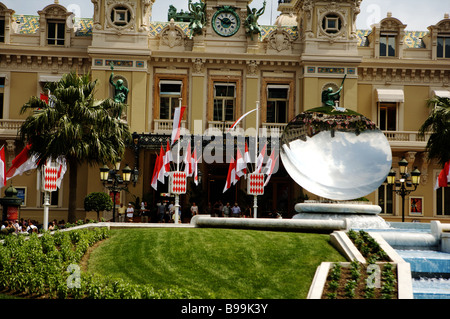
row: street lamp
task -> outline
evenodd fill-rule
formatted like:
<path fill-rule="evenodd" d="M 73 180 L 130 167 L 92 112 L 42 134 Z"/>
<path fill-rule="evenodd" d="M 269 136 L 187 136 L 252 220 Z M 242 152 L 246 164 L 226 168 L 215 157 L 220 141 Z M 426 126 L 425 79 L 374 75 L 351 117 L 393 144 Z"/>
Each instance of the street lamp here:
<path fill-rule="evenodd" d="M 120 162 L 115 163 L 115 168 L 111 169 L 106 165 L 100 168 L 100 179 L 105 187 L 113 193 L 113 221 L 116 222 L 115 215 L 116 217 L 115 208 L 115 203 L 116 195 L 121 191 L 127 188 L 128 184 L 131 180 L 132 171 L 128 164 L 122 170 L 122 177 L 119 173 L 120 166 Z"/>
<path fill-rule="evenodd" d="M 404 157 L 398 164 L 400 172 L 400 179 L 396 181 L 396 173 L 391 169 L 387 177 L 387 181 L 389 185 L 392 185 L 393 191 L 397 194 L 401 196 L 402 200 L 402 223 L 405 219 L 404 215 L 405 203 L 405 197 L 411 193 L 411 192 L 415 191 L 420 183 L 420 176 L 421 174 L 417 167 L 409 174 L 407 172 L 407 167 L 408 163 Z M 408 179 L 410 176 L 410 182 Z"/>

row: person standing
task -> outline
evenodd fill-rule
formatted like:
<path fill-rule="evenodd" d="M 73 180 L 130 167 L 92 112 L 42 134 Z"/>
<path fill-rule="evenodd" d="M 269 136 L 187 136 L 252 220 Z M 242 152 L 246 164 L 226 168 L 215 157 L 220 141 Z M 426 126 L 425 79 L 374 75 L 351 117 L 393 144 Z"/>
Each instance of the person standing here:
<path fill-rule="evenodd" d="M 128 221 L 129 222 L 133 222 L 134 210 L 134 209 L 131 202 L 128 205 L 127 210 L 126 208 L 126 213 Z"/>
<path fill-rule="evenodd" d="M 222 212 L 223 210 L 223 216 L 225 217 L 229 217 L 230 213 L 230 205 L 227 201 L 227 204 L 223 207 Z"/>
<path fill-rule="evenodd" d="M 124 222 L 125 220 L 126 207 L 121 203 L 119 208 L 118 209 L 119 218 L 119 222 Z"/>
<path fill-rule="evenodd" d="M 198 207 L 194 201 L 191 207 L 191 212 L 192 216 L 198 215 Z"/>
<path fill-rule="evenodd" d="M 240 207 L 239 207 L 237 202 L 236 201 L 234 205 L 231 209 L 232 215 L 232 217 L 240 217 L 241 210 Z"/>

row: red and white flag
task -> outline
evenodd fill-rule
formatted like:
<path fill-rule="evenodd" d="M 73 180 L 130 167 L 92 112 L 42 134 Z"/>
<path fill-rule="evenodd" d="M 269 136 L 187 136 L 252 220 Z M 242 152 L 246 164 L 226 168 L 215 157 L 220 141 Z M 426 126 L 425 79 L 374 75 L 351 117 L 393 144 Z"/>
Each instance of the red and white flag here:
<path fill-rule="evenodd" d="M 0 150 L 0 188 L 4 185 L 6 185 L 6 169 L 5 150 L 3 145 L 2 148 Z"/>
<path fill-rule="evenodd" d="M 223 193 L 229 189 L 230 187 L 236 183 L 236 164 L 233 157 L 231 157 L 226 183 L 224 188 Z"/>
<path fill-rule="evenodd" d="M 171 162 L 173 162 L 172 153 L 170 149 L 170 145 L 168 140 L 165 153 L 163 163 L 164 161 L 165 170 L 165 174 L 168 175 L 171 170 L 170 165 Z"/>
<path fill-rule="evenodd" d="M 264 159 L 265 156 L 267 143 L 266 142 L 261 152 L 258 156 L 257 158 L 256 169 L 255 173 L 261 173 L 262 168 Z"/>
<path fill-rule="evenodd" d="M 152 178 L 151 185 L 155 190 L 157 190 L 158 176 L 160 169 L 159 164 L 160 166 L 160 162 L 161 162 L 158 154 L 155 162 L 155 166 L 153 172 Z"/>
<path fill-rule="evenodd" d="M 193 173 L 194 181 L 195 185 L 198 185 L 198 161 L 196 148 L 194 147 L 193 155 L 192 157 Z"/>
<path fill-rule="evenodd" d="M 449 161 L 444 164 L 444 167 L 437 178 L 435 188 L 435 190 L 441 187 L 447 187 L 447 186 L 450 182 L 450 161 Z"/>
<path fill-rule="evenodd" d="M 66 171 L 67 171 L 67 164 L 66 160 L 64 156 L 59 156 L 56 160 L 57 165 L 59 166 L 57 178 L 57 187 L 60 188 L 61 186 L 62 181 Z"/>
<path fill-rule="evenodd" d="M 180 135 L 181 123 L 186 107 L 182 106 L 183 107 L 179 107 L 175 108 L 173 121 L 173 125 L 171 139 L 171 145 L 172 145 L 179 139 Z"/>
<path fill-rule="evenodd" d="M 244 160 L 246 164 L 252 163 L 251 162 L 251 160 L 248 148 L 247 142 L 245 142 L 245 147 Z"/>
<path fill-rule="evenodd" d="M 159 158 L 160 163 L 158 165 L 159 169 L 158 174 L 158 181 L 159 181 L 164 184 L 165 180 L 165 172 L 164 158 L 165 156 L 163 148 L 161 144 Z"/>
<path fill-rule="evenodd" d="M 276 158 L 275 157 L 275 151 L 272 151 L 270 156 L 266 164 L 265 168 L 265 172 L 264 172 L 267 176 L 264 186 L 266 186 L 268 183 L 270 179 L 276 165 L 279 157 L 278 158 L 278 154 Z"/>
<path fill-rule="evenodd" d="M 236 163 L 236 176 L 239 178 L 246 174 L 247 172 L 247 165 L 239 149 L 240 148 L 237 148 Z"/>
<path fill-rule="evenodd" d="M 193 169 L 191 153 L 191 144 L 189 140 L 188 143 L 185 153 L 184 164 L 185 162 L 185 169 L 186 177 L 191 177 L 193 173 Z"/>
<path fill-rule="evenodd" d="M 5 175 L 6 177 L 6 181 L 14 177 L 15 176 L 20 175 L 27 171 L 37 168 L 38 159 L 37 155 L 30 156 L 30 151 L 31 145 L 27 143 L 27 145 L 12 161 L 12 166 L 8 170 Z"/>

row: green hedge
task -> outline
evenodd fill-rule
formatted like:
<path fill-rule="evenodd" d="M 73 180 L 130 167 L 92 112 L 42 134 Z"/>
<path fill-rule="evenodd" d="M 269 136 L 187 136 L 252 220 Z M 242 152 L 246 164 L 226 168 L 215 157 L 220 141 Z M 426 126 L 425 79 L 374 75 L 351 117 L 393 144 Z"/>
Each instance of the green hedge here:
<path fill-rule="evenodd" d="M 6 237 L 0 248 L 0 289 L 4 292 L 15 294 L 23 294 L 31 298 L 43 297 L 48 298 L 60 298 L 123 299 L 153 299 L 166 298 L 170 299 L 189 298 L 189 293 L 176 288 L 155 291 L 151 286 L 131 284 L 121 279 L 107 278 L 94 274 L 79 272 L 79 262 L 90 246 L 99 241 L 109 237 L 109 230 L 105 227 L 98 228 L 79 229 L 63 232 L 45 233 L 39 238 L 36 233 L 26 237 L 11 235 Z"/>

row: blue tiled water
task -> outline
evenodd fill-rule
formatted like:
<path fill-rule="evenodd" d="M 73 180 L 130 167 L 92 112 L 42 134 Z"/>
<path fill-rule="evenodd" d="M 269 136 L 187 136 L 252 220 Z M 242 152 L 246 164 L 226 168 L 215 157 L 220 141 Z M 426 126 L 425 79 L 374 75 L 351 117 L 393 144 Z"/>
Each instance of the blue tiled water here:
<path fill-rule="evenodd" d="M 417 278 L 412 281 L 414 299 L 450 299 L 450 279 L 438 278 Z"/>
<path fill-rule="evenodd" d="M 382 230 L 378 229 L 372 231 L 387 232 L 385 238 L 403 259 L 411 265 L 413 293 L 414 299 L 450 299 L 450 254 L 442 252 L 437 250 L 437 245 L 430 240 L 431 234 L 430 224 L 420 223 L 390 223 L 390 227 Z M 405 248 L 399 239 L 403 238 L 410 242 L 416 240 L 420 247 L 411 247 Z M 422 236 L 424 240 L 417 240 L 421 238 Z M 396 247 L 395 244 L 402 245 Z M 432 243 L 428 247 L 428 243 Z"/>

